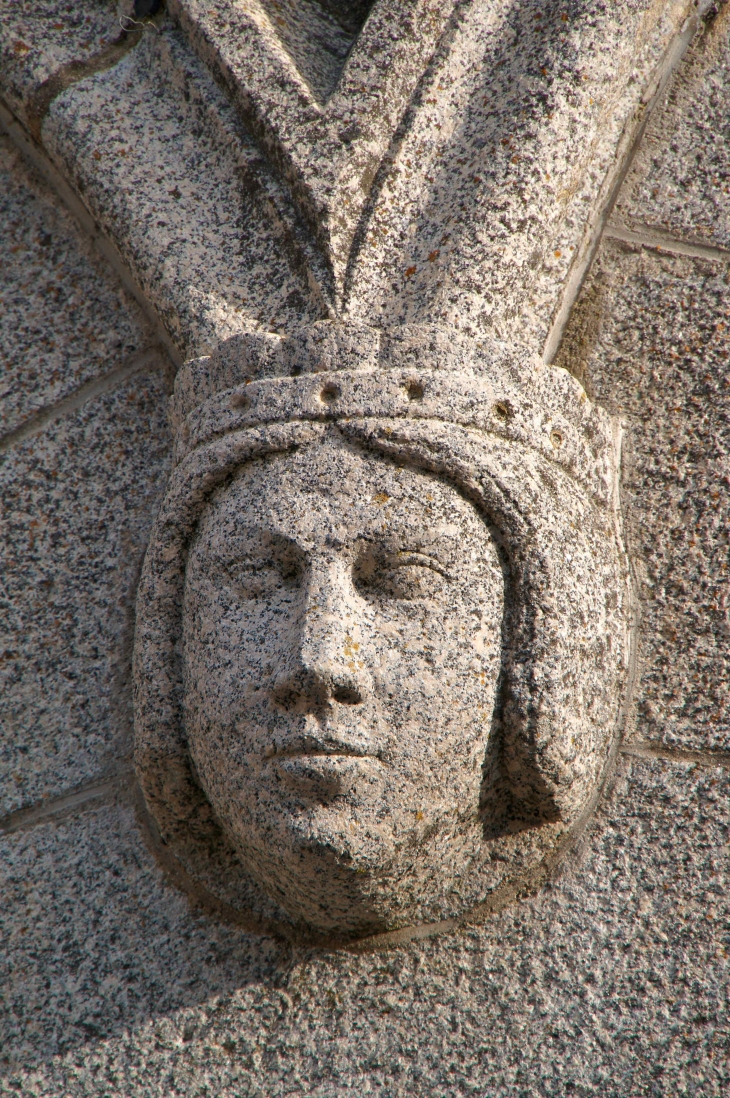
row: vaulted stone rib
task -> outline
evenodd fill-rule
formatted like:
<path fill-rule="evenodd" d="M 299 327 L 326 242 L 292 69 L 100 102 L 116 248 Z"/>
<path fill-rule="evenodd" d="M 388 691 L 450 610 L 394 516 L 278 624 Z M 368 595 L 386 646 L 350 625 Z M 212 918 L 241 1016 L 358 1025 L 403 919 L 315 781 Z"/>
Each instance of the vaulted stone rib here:
<path fill-rule="evenodd" d="M 169 6 L 198 52 L 226 82 L 240 113 L 288 185 L 331 270 L 334 287 L 334 312 L 338 311 L 353 239 L 374 179 L 417 86 L 438 47 L 456 5 L 454 0 L 381 0 L 351 4 L 325 0 L 170 0 Z"/>

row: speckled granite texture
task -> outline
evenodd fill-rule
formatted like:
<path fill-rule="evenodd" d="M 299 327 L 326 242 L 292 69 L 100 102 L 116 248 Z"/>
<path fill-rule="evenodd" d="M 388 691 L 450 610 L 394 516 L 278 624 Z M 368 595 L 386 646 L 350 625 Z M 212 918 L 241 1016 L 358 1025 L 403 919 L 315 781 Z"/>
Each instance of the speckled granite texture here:
<path fill-rule="evenodd" d="M 730 249 L 730 59 L 729 12 L 726 5 L 712 5 L 716 15 L 673 85 L 665 108 L 651 122 L 616 208 L 615 219 L 630 228 L 649 229 L 684 241 Z"/>
<path fill-rule="evenodd" d="M 170 24 L 145 31 L 141 42 L 114 68 L 81 81 L 52 101 L 43 124 L 43 140 L 119 247 L 186 354 L 198 354 L 237 331 L 289 329 L 335 313 L 387 324 L 438 321 L 542 349 L 570 267 L 581 261 L 588 245 L 595 210 L 607 200 L 618 154 L 623 155 L 666 52 L 694 5 L 683 0 L 661 5 L 638 0 L 603 6 L 584 0 L 563 11 L 530 1 L 481 0 L 460 6 L 432 60 L 417 51 L 412 60 L 420 83 L 410 112 L 377 113 L 377 124 L 357 114 L 370 100 L 363 91 L 338 109 L 348 125 L 328 129 L 336 96 L 327 105 L 314 128 L 282 124 L 263 142 L 288 182 L 289 191 L 267 169 L 238 116 L 192 48 Z M 306 95 L 295 72 L 282 72 L 267 55 L 266 114 L 271 119 Z M 379 69 L 377 52 L 351 55 L 361 86 Z M 216 8 L 191 3 L 179 6 L 200 12 L 215 39 Z M 192 40 L 220 74 L 221 64 L 195 33 Z M 227 51 L 252 42 L 219 32 Z M 353 237 L 349 208 L 363 210 Z M 375 144 L 384 160 L 382 170 L 369 158 Z M 307 224 L 314 224 L 319 246 L 313 246 Z M 343 232 L 328 227 L 334 215 Z"/>
<path fill-rule="evenodd" d="M 118 246 L 179 346 L 188 353 L 210 351 L 218 340 L 250 328 L 285 329 L 322 316 L 321 294 L 311 293 L 303 248 L 276 210 L 258 175 L 251 174 L 262 159 L 220 90 L 181 36 L 168 28 L 162 35 L 148 29 L 139 45 L 111 70 L 86 79 L 53 101 L 44 124 L 44 139 L 54 157 L 65 166 L 91 211 Z"/>
<path fill-rule="evenodd" d="M 135 755 L 140 781 L 163 838 L 198 880 L 189 847 L 199 841 L 207 888 L 236 907 L 261 913 L 261 901 L 234 890 L 240 873 L 227 856 L 215 882 L 211 810 L 251 877 L 297 926 L 346 936 L 454 918 L 514 887 L 566 843 L 569 827 L 578 826 L 600 784 L 617 732 L 629 660 L 630 591 L 617 521 L 615 426 L 567 372 L 499 359 L 468 339 L 429 328 L 387 331 L 324 323 L 287 340 L 234 338 L 215 355 L 186 363 L 175 384 L 176 466 L 150 540 L 139 590 L 135 637 Z M 319 370 L 332 351 L 337 369 Z"/>
<path fill-rule="evenodd" d="M 119 367 L 150 345 L 150 336 L 140 312 L 109 275 L 75 225 L 37 177 L 27 169 L 18 150 L 4 137 L 0 137 L 0 304 L 3 318 L 0 330 L 0 437 L 15 429 L 45 407 L 71 395 L 81 384 Z"/>
<path fill-rule="evenodd" d="M 4 0 L 0 6 L 0 67 L 3 73 L 3 96 L 18 116 L 30 123 L 37 121 L 38 92 L 58 74 L 87 64 L 115 42 L 123 32 L 118 20 L 116 0 L 92 0 L 82 5 L 71 4 L 66 0 L 35 0 L 31 3 L 15 0 Z"/>
<path fill-rule="evenodd" d="M 143 550 L 167 469 L 166 368 L 141 315 L 50 190 L 3 137 L 0 237 L 2 251 L 0 345 L 3 354 L 0 459 L 1 530 L 0 568 L 0 816 L 89 782 L 129 748 L 129 709 L 121 689 L 129 664 L 130 613 Z M 83 404 L 88 386 L 97 386 L 97 394 Z"/>
<path fill-rule="evenodd" d="M 728 708 L 730 619 L 728 542 L 730 433 L 730 264 L 665 254 L 609 239 L 602 247 L 564 342 L 561 361 L 582 375 L 593 399 L 626 419 L 623 477 L 627 544 L 634 560 L 642 605 L 640 672 L 636 701 L 641 718 L 638 735 L 687 749 L 730 749 L 730 712 Z"/>
<path fill-rule="evenodd" d="M 498 915 L 485 927 L 381 953 L 307 953 L 243 934 L 190 913 L 178 893 L 165 886 L 127 808 L 105 808 L 69 821 L 4 838 L 0 847 L 5 901 L 0 919 L 7 938 L 0 1094 L 32 1096 L 214 1095 L 220 1097 L 307 1095 L 330 1098 L 351 1092 L 394 1095 L 603 1095 L 688 1095 L 721 1098 L 730 1086 L 728 988 L 728 861 L 730 784 L 726 770 L 635 760 L 622 768 L 580 851 L 549 890 Z"/>
<path fill-rule="evenodd" d="M 2 718 L 0 812 L 6 812 L 72 788 L 94 776 L 106 758 L 124 750 L 128 712 L 120 692 L 127 669 L 131 606 L 141 558 L 167 469 L 164 379 L 140 375 L 0 456 L 3 525 L 0 647 L 3 653 L 0 713 Z"/>
<path fill-rule="evenodd" d="M 100 274 L 98 319 L 109 354 L 110 388 L 87 402 L 77 390 L 109 373 L 84 333 L 62 382 L 42 372 L 24 404 L 20 383 L 9 394 L 9 424 L 33 417 L 33 433 L 5 448 L 9 562 L 4 574 L 16 600 L 1 651 L 22 654 L 10 664 L 7 808 L 0 822 L 0 1094 L 44 1098 L 198 1098 L 488 1095 L 495 1098 L 724 1098 L 730 1089 L 729 774 L 727 695 L 728 590 L 728 208 L 726 199 L 730 18 L 727 5 L 702 4 L 707 21 L 652 114 L 566 329 L 562 329 L 601 208 L 641 121 L 659 58 L 691 38 L 678 37 L 693 4 L 479 2 L 457 5 L 450 42 L 420 87 L 417 110 L 392 143 L 344 278 L 342 299 L 360 321 L 453 320 L 524 352 L 524 383 L 545 340 L 602 409 L 622 420 L 622 523 L 640 604 L 635 692 L 614 771 L 581 839 L 554 876 L 460 931 L 363 952 L 309 948 L 249 932 L 184 878 L 160 845 L 133 778 L 129 729 L 130 597 L 169 461 L 163 371 L 119 372 L 112 339 L 134 329 L 134 314 L 117 310 L 112 274 Z M 44 107 L 43 148 L 83 197 L 181 348 L 197 355 L 237 332 L 290 332 L 327 315 L 335 298 L 323 254 L 312 246 L 302 199 L 279 184 L 206 65 L 164 17 L 103 72 L 90 73 Z M 2 4 L 0 39 L 13 62 L 0 67 L 0 91 L 22 120 L 55 62 L 57 5 Z M 324 100 L 349 31 L 320 30 L 334 52 L 316 69 L 307 43 L 291 44 L 300 5 L 256 5 Z M 71 12 L 70 26 L 91 15 L 88 56 L 102 46 L 110 4 Z M 22 21 L 39 63 L 37 76 L 25 76 L 11 41 Z M 44 253 L 42 244 L 12 255 L 36 279 Z M 40 194 L 32 181 L 21 205 L 34 225 Z M 192 423 L 192 442 L 216 424 L 213 414 Z M 459 192 L 450 236 L 438 229 Z M 73 41 L 57 63 L 80 54 Z M 225 414 L 244 416 L 244 400 Z"/>

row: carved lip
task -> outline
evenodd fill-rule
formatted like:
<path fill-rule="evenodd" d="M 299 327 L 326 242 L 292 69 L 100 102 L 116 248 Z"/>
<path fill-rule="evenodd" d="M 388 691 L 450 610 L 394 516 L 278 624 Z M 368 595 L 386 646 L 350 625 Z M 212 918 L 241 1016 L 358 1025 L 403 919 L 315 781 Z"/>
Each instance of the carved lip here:
<path fill-rule="evenodd" d="M 343 741 L 331 740 L 324 742 L 316 741 L 307 737 L 306 741 L 299 740 L 281 747 L 271 744 L 265 752 L 267 760 L 274 761 L 279 759 L 310 758 L 324 757 L 331 758 L 343 757 L 360 758 L 371 758 L 380 761 L 378 753 L 374 750 L 368 750 L 359 745 L 350 744 Z"/>
<path fill-rule="evenodd" d="M 326 753 L 317 752 L 278 754 L 269 760 L 279 779 L 307 799 L 326 802 L 333 797 L 347 795 L 358 788 L 366 788 L 374 782 L 378 784 L 378 771 L 382 765 L 372 756 L 331 751 Z"/>

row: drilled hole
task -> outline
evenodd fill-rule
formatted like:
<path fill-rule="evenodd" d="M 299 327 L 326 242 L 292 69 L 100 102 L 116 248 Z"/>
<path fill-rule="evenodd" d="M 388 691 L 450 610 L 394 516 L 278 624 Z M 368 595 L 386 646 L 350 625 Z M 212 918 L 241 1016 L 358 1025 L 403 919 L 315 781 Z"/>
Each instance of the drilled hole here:
<path fill-rule="evenodd" d="M 409 400 L 422 400 L 424 393 L 424 388 L 421 382 L 416 379 L 410 379 L 405 383 L 404 387 L 406 394 Z"/>
<path fill-rule="evenodd" d="M 550 437 L 552 445 L 557 449 L 562 446 L 564 440 L 564 436 L 560 430 L 555 429 L 551 431 Z"/>
<path fill-rule="evenodd" d="M 509 420 L 514 416 L 514 411 L 511 405 L 506 401 L 497 401 L 493 407 L 493 412 L 496 417 L 504 422 Z"/>
<path fill-rule="evenodd" d="M 334 384 L 329 384 L 324 386 L 320 393 L 320 400 L 324 403 L 331 404 L 340 396 L 340 388 Z"/>

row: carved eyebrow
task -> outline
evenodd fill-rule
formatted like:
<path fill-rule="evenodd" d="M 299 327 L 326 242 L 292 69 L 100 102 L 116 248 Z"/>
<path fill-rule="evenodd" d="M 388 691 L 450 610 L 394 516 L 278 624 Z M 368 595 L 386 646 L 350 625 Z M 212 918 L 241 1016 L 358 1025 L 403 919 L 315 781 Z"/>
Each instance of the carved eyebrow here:
<path fill-rule="evenodd" d="M 292 539 L 285 535 L 262 529 L 253 528 L 239 533 L 224 541 L 223 545 L 217 545 L 218 555 L 223 556 L 227 554 L 236 559 L 255 558 L 265 557 L 269 559 L 275 554 L 283 552 L 301 553 L 301 547 Z"/>

